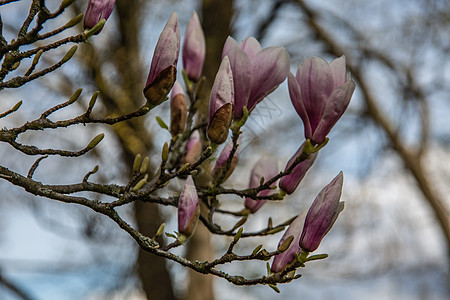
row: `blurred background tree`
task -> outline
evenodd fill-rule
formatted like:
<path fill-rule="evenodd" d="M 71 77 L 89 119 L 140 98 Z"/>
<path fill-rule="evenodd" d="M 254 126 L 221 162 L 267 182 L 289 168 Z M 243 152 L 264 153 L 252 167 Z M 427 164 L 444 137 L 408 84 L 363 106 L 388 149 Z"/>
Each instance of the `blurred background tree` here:
<path fill-rule="evenodd" d="M 79 86 L 88 91 L 100 91 L 104 111 L 119 115 L 139 106 L 153 48 L 161 28 L 174 9 L 179 13 L 182 34 L 193 10 L 198 11 L 206 35 L 207 55 L 204 72 L 207 78 L 205 93 L 209 90 L 218 67 L 223 44 L 229 33 L 240 41 L 253 34 L 263 46 L 280 45 L 286 47 L 291 55 L 292 73 L 304 57 L 319 56 L 331 60 L 344 54 L 358 88 L 349 109 L 330 136 L 330 143 L 297 192 L 280 203 L 273 204 L 254 217 L 262 223 L 271 215 L 274 221 L 301 209 L 331 177 L 323 178 L 317 176 L 325 171 L 335 175 L 341 169 L 346 174 L 345 193 L 346 207 L 335 231 L 324 243 L 322 251 L 334 254 L 327 261 L 318 263 L 318 270 L 305 270 L 300 283 L 281 288 L 283 297 L 301 292 L 310 299 L 324 294 L 309 292 L 306 283 L 324 284 L 318 277 L 319 272 L 327 272 L 327 278 L 340 278 L 340 285 L 351 286 L 357 280 L 393 275 L 398 281 L 384 295 L 396 300 L 401 286 L 410 299 L 443 299 L 448 292 L 450 243 L 449 156 L 450 126 L 448 116 L 450 109 L 449 94 L 450 2 L 442 0 L 394 1 L 383 0 L 374 2 L 353 0 L 325 1 L 264 0 L 258 1 L 228 0 L 172 1 L 117 0 L 115 11 L 101 35 L 91 43 L 83 45 L 77 55 L 77 64 L 33 83 L 20 91 L 9 90 L 0 106 L 3 112 L 20 98 L 26 99 L 33 95 L 33 102 L 20 111 L 19 117 L 25 121 L 41 109 L 70 96 Z M 110 223 L 86 209 L 32 200 L 22 192 L 0 181 L 3 197 L 0 201 L 0 237 L 4 235 L 0 255 L 0 296 L 11 297 L 14 293 L 17 299 L 49 299 L 51 288 L 37 289 L 43 285 L 57 285 L 67 300 L 71 290 L 78 290 L 73 299 L 97 299 L 118 294 L 119 299 L 131 298 L 137 288 L 139 297 L 150 299 L 229 299 L 221 292 L 225 288 L 234 295 L 247 295 L 247 299 L 273 299 L 262 287 L 250 288 L 230 287 L 226 282 L 213 282 L 213 278 L 186 272 L 138 249 L 134 241 L 111 228 Z M 84 166 L 72 161 L 64 162 L 65 170 L 61 170 L 62 159 L 45 162 L 45 168 L 54 168 L 54 181 L 67 182 L 99 163 L 103 181 L 127 181 L 135 154 L 159 153 L 163 138 L 156 128 L 155 115 L 168 116 L 166 103 L 147 116 L 106 128 L 107 141 Z M 245 138 L 239 166 L 229 183 L 245 186 L 251 166 L 262 154 L 271 156 L 283 165 L 295 151 L 303 137 L 301 122 L 293 111 L 286 88 L 283 84 L 277 92 L 264 101 L 243 129 Z M 21 248 L 33 233 L 33 222 L 62 237 L 56 244 L 57 249 L 30 262 L 10 254 Z M 151 235 L 174 211 L 137 201 L 133 210 L 128 212 L 129 218 L 142 232 Z M 210 245 L 211 234 L 200 228 L 187 246 L 185 255 L 199 260 L 206 259 L 227 245 L 219 242 Z M 4 36 L 11 40 L 27 13 L 30 0 L 1 6 Z M 8 147 L 1 145 L 2 159 L 18 169 L 27 170 L 34 160 L 13 155 Z M 57 138 L 67 146 L 74 146 L 74 140 L 89 140 L 80 130 L 68 129 L 66 139 Z M 23 235 L 16 232 L 11 219 L 27 218 L 24 207 L 33 217 Z M 362 295 L 341 293 L 328 282 L 329 291 L 335 298 L 358 299 Z M 87 1 L 76 1 L 69 19 L 85 9 Z M 81 277 L 90 278 L 81 293 L 76 283 Z M 366 294 L 374 291 L 370 285 L 360 284 L 358 291 Z M 52 274 L 41 282 L 30 274 Z M 76 247 L 83 249 L 81 254 L 72 259 Z M 60 1 L 46 1 L 48 6 L 58 6 Z M 22 244 L 13 242 L 12 237 L 22 237 Z M 43 239 L 31 243 L 39 249 Z M 241 202 L 237 198 L 230 206 L 238 207 Z M 416 282 L 413 286 L 403 283 L 402 279 Z M 57 252 L 59 260 L 50 260 Z M 246 274 L 257 272 L 250 267 Z M 151 159 L 154 167 L 159 158 Z"/>

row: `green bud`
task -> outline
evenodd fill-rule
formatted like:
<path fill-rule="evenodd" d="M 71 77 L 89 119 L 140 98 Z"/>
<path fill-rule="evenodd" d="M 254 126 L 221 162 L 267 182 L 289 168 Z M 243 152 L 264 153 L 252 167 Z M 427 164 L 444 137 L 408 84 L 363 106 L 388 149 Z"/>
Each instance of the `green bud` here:
<path fill-rule="evenodd" d="M 93 149 L 104 137 L 104 133 L 102 133 L 93 138 L 89 144 L 88 144 L 87 148 L 89 149 Z"/>
<path fill-rule="evenodd" d="M 167 142 L 165 142 L 163 146 L 162 153 L 162 161 L 164 161 L 164 162 L 168 160 L 169 152 L 169 147 Z"/>
<path fill-rule="evenodd" d="M 259 251 L 262 247 L 264 245 L 261 244 L 257 246 L 252 252 L 252 256 L 255 256 Z"/>
<path fill-rule="evenodd" d="M 248 216 L 244 216 L 234 225 L 233 229 L 235 229 L 243 225 L 247 220 Z"/>
<path fill-rule="evenodd" d="M 13 112 L 18 110 L 22 104 L 23 103 L 21 99 L 19 102 L 15 104 L 13 108 L 11 109 Z"/>
<path fill-rule="evenodd" d="M 272 272 L 271 273 L 271 268 L 269 262 L 266 262 L 266 267 L 268 276 L 270 276 Z"/>
<path fill-rule="evenodd" d="M 140 173 L 144 174 L 145 172 L 146 174 L 149 164 L 149 157 L 147 156 L 143 159 L 142 164 L 140 168 Z"/>
<path fill-rule="evenodd" d="M 158 116 L 155 117 L 155 118 L 159 126 L 163 129 L 169 130 L 169 128 L 167 124 Z"/>
<path fill-rule="evenodd" d="M 233 242 L 236 243 L 237 243 L 241 236 L 243 231 L 243 227 L 240 227 L 238 231 L 234 237 L 234 238 Z"/>
<path fill-rule="evenodd" d="M 143 187 L 147 181 L 147 179 L 145 178 L 143 179 L 142 179 L 134 186 L 132 190 L 135 191 L 136 191 Z"/>
<path fill-rule="evenodd" d="M 171 233 L 167 233 L 166 231 L 165 235 L 168 237 L 175 238 L 173 239 L 178 239 L 177 236 Z"/>
<path fill-rule="evenodd" d="M 307 258 L 306 261 L 308 261 L 319 260 L 324 259 L 328 257 L 328 254 L 319 254 L 317 255 L 313 255 Z"/>
<path fill-rule="evenodd" d="M 177 238 L 177 239 L 182 245 L 188 238 L 188 236 L 184 234 L 179 234 Z"/>
<path fill-rule="evenodd" d="M 37 63 L 38 63 L 43 52 L 42 48 L 41 50 L 38 51 L 35 55 L 32 62 L 32 65 L 37 65 Z"/>
<path fill-rule="evenodd" d="M 75 53 L 78 47 L 79 46 L 75 45 L 74 46 L 73 45 L 65 55 L 61 61 L 61 63 L 64 63 L 71 59 L 72 57 Z"/>
<path fill-rule="evenodd" d="M 265 181 L 264 177 L 265 176 L 261 177 L 260 181 L 260 185 L 263 185 Z"/>
<path fill-rule="evenodd" d="M 91 174 L 95 174 L 99 169 L 99 167 L 100 166 L 96 165 L 91 172 Z"/>
<path fill-rule="evenodd" d="M 63 0 L 61 4 L 60 5 L 60 9 L 64 9 L 65 8 L 72 4 L 75 0 Z"/>
<path fill-rule="evenodd" d="M 17 69 L 20 65 L 20 63 L 22 62 L 18 61 L 15 63 L 14 64 L 12 67 L 12 71 L 13 70 Z"/>
<path fill-rule="evenodd" d="M 264 258 L 264 260 L 268 260 L 270 259 L 270 255 L 268 251 L 266 249 L 262 249 L 260 252 L 260 253 Z"/>
<path fill-rule="evenodd" d="M 165 227 L 165 223 L 162 223 L 159 227 L 155 235 L 155 237 L 157 237 L 161 235 L 162 235 L 162 234 L 164 231 Z"/>
<path fill-rule="evenodd" d="M 106 22 L 106 20 L 104 19 L 102 19 L 93 27 L 88 31 L 85 34 L 85 38 L 87 39 L 89 38 L 102 28 Z"/>
<path fill-rule="evenodd" d="M 94 92 L 94 93 L 91 98 L 88 105 L 88 110 L 92 110 L 93 106 L 95 105 L 98 95 L 99 95 L 99 91 L 98 91 Z"/>
<path fill-rule="evenodd" d="M 69 21 L 66 23 L 65 27 L 68 28 L 72 27 L 79 23 L 83 18 L 83 14 L 81 12 L 80 14 L 73 18 Z"/>
<path fill-rule="evenodd" d="M 281 252 L 283 252 L 287 250 L 292 242 L 294 238 L 294 236 L 289 236 L 289 237 L 285 239 L 281 245 L 279 246 L 277 250 Z"/>
<path fill-rule="evenodd" d="M 191 164 L 187 163 L 183 165 L 179 171 L 181 173 L 185 171 L 189 166 Z"/>
<path fill-rule="evenodd" d="M 133 165 L 133 172 L 137 172 L 139 170 L 141 163 L 141 154 L 137 154 L 135 157 Z"/>
<path fill-rule="evenodd" d="M 74 94 L 70 97 L 68 101 L 69 103 L 73 103 L 78 100 L 79 96 L 80 97 L 82 90 L 82 88 L 80 88 L 76 90 Z"/>

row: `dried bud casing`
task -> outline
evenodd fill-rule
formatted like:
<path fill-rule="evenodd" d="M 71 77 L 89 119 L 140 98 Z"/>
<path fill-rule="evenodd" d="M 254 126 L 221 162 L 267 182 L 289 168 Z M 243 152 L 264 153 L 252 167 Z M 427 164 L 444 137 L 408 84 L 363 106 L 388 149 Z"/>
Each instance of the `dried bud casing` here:
<path fill-rule="evenodd" d="M 207 134 L 208 138 L 213 142 L 217 144 L 221 144 L 225 142 L 228 136 L 229 129 L 232 119 L 232 114 L 233 106 L 231 103 L 227 103 L 217 110 L 212 118 L 208 127 Z"/>
<path fill-rule="evenodd" d="M 151 83 L 145 87 L 144 91 L 144 95 L 149 103 L 154 106 L 158 105 L 164 101 L 172 88 L 174 83 L 176 79 L 176 66 L 171 65 L 159 73 Z"/>

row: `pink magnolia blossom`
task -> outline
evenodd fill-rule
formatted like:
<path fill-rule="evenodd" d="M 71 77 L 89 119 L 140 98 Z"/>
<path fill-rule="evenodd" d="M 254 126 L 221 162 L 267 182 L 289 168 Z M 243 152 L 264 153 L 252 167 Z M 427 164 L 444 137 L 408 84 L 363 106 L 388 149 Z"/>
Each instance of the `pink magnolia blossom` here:
<path fill-rule="evenodd" d="M 292 173 L 282 177 L 279 184 L 279 187 L 289 194 L 293 193 L 310 168 L 313 164 L 319 152 L 316 152 L 311 154 L 309 158 L 303 161 L 298 164 L 293 168 Z M 288 170 L 296 160 L 298 156 L 302 154 L 304 146 L 304 142 L 297 151 L 288 162 L 284 170 Z"/>
<path fill-rule="evenodd" d="M 343 210 L 344 202 L 340 202 L 341 192 L 342 194 L 343 178 L 343 174 L 341 171 L 328 185 L 324 187 L 318 195 L 309 209 L 306 217 L 299 243 L 300 247 L 306 251 L 311 252 L 315 251 L 324 237 L 334 224 L 340 212 Z"/>
<path fill-rule="evenodd" d="M 116 0 L 90 0 L 84 17 L 84 29 L 90 29 L 94 27 L 97 23 L 103 19 L 107 20 L 111 14 L 113 10 L 114 6 Z M 102 29 L 100 29 L 94 34 L 99 34 Z"/>
<path fill-rule="evenodd" d="M 270 47 L 263 49 L 257 40 L 253 37 L 249 37 L 239 45 L 232 37 L 228 37 L 225 43 L 222 53 L 222 57 L 228 55 L 233 73 L 235 97 L 234 118 L 241 118 L 243 114 L 243 108 L 245 105 L 250 113 L 258 103 L 277 88 L 279 84 L 285 80 L 289 72 L 290 62 L 288 53 L 283 47 Z"/>
<path fill-rule="evenodd" d="M 181 192 L 178 203 L 178 229 L 179 233 L 183 234 L 188 237 L 194 233 L 198 220 L 200 213 L 200 211 L 198 199 L 198 195 L 191 175 L 189 175 L 186 180 L 185 184 Z"/>
<path fill-rule="evenodd" d="M 279 242 L 278 247 L 290 236 L 293 236 L 294 238 L 291 243 L 287 250 L 275 256 L 273 262 L 271 266 L 271 271 L 275 273 L 281 271 L 290 263 L 295 259 L 295 254 L 300 253 L 301 249 L 299 243 L 300 236 L 303 230 L 306 214 L 306 210 L 293 220 Z"/>
<path fill-rule="evenodd" d="M 225 142 L 228 136 L 229 127 L 232 119 L 232 113 L 234 102 L 234 97 L 233 76 L 228 57 L 226 55 L 222 60 L 211 91 L 209 107 L 209 121 L 207 131 L 208 138 L 213 142 L 217 144 L 221 144 Z"/>
<path fill-rule="evenodd" d="M 157 105 L 165 100 L 173 85 L 176 79 L 176 71 L 180 46 L 180 34 L 177 14 L 174 12 L 167 22 L 158 40 L 154 53 L 144 91 L 144 94 L 150 104 Z"/>
<path fill-rule="evenodd" d="M 189 79 L 196 81 L 200 78 L 205 58 L 206 50 L 205 38 L 204 33 L 199 20 L 198 16 L 196 12 L 194 12 L 188 24 L 184 40 L 182 53 L 183 63 L 184 69 Z"/>
<path fill-rule="evenodd" d="M 290 98 L 298 114 L 303 121 L 304 125 L 305 138 L 310 139 L 313 143 L 318 144 L 322 143 L 332 128 L 345 111 L 349 103 L 355 87 L 355 83 L 351 80 L 349 72 L 347 75 L 346 68 L 345 57 L 341 56 L 329 64 L 323 59 L 316 57 L 304 60 L 303 64 L 299 66 L 295 77 L 291 72 L 288 76 L 288 83 Z"/>

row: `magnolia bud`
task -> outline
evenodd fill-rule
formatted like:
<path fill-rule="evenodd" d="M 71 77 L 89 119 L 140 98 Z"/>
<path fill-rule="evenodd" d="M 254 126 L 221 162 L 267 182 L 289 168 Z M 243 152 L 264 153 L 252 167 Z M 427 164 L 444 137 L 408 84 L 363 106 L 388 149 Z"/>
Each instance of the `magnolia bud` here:
<path fill-rule="evenodd" d="M 232 119 L 233 111 L 234 96 L 233 79 L 229 61 L 227 56 L 225 56 L 222 61 L 216 76 L 211 92 L 209 112 L 209 121 L 207 131 L 208 138 L 213 142 L 220 145 L 226 141 L 230 124 Z"/>
<path fill-rule="evenodd" d="M 199 205 L 197 192 L 193 181 L 192 176 L 189 175 L 186 180 L 185 184 L 181 192 L 178 203 L 178 229 L 179 233 L 184 235 L 188 237 L 194 233 L 198 220 L 200 213 L 200 209 Z"/>
<path fill-rule="evenodd" d="M 148 102 L 152 105 L 157 105 L 164 101 L 171 89 L 176 79 L 176 69 L 180 46 L 180 35 L 177 14 L 174 12 L 167 22 L 158 40 L 154 53 L 144 92 L 144 94 Z"/>
<path fill-rule="evenodd" d="M 186 124 L 187 112 L 187 107 L 186 98 L 183 90 L 180 84 L 176 80 L 172 90 L 170 102 L 170 114 L 171 118 L 170 129 L 171 134 L 175 136 L 176 135 L 183 132 L 185 128 Z"/>

